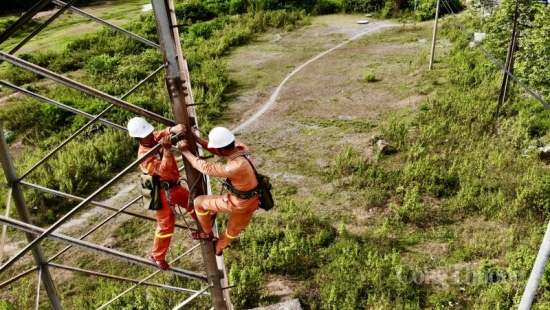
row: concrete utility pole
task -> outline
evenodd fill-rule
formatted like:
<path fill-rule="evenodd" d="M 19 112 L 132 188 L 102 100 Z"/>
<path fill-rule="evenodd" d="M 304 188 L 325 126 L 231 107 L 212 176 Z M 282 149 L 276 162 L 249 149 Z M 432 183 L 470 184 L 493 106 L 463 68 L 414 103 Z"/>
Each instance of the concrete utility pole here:
<path fill-rule="evenodd" d="M 550 222 L 549 222 L 540 248 L 537 256 L 532 270 L 523 294 L 518 310 L 529 310 L 531 306 L 537 291 L 538 286 L 544 272 L 548 260 L 550 255 Z"/>
<path fill-rule="evenodd" d="M 437 3 L 436 8 L 436 12 L 434 26 L 432 42 L 431 49 L 430 61 L 429 66 L 429 70 L 432 70 L 433 68 L 433 64 L 435 48 L 436 36 L 438 22 L 439 14 L 440 0 L 438 0 Z"/>
<path fill-rule="evenodd" d="M 17 176 L 13 163 L 9 154 L 9 150 L 1 123 L 0 123 L 0 160 L 8 182 L 12 190 L 13 200 L 16 206 L 18 214 L 21 220 L 26 223 L 31 224 L 31 219 L 21 187 L 19 179 Z M 63 309 L 50 274 L 49 268 L 41 247 L 39 243 L 30 248 L 37 266 L 40 266 L 40 276 L 45 288 L 53 309 Z M 25 234 L 29 243 L 36 239 L 35 235 L 26 232 Z"/>
<path fill-rule="evenodd" d="M 176 124 L 182 124 L 189 129 L 197 123 L 194 113 L 193 102 L 187 64 L 182 52 L 174 9 L 173 0 L 151 0 L 155 17 L 160 44 L 166 66 L 166 82 Z M 205 263 L 208 280 L 211 286 L 210 291 L 214 310 L 227 310 L 227 305 L 223 297 L 219 271 L 217 266 L 214 246 L 212 241 L 201 240 L 203 258 Z M 188 184 L 190 185 L 191 197 L 207 194 L 205 178 L 183 157 Z M 198 156 L 198 151 L 190 130 L 188 130 L 185 137 L 188 142 L 190 152 Z"/>

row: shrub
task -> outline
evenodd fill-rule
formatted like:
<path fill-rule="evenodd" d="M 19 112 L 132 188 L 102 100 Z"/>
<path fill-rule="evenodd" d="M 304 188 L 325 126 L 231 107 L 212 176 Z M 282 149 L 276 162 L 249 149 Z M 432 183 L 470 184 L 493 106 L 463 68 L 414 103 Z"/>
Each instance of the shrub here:
<path fill-rule="evenodd" d="M 16 66 L 8 63 L 6 70 L 0 71 L 0 78 L 19 86 L 30 83 L 38 81 L 42 77 L 30 71 Z"/>
<path fill-rule="evenodd" d="M 261 294 L 260 294 L 262 285 L 260 269 L 258 266 L 242 266 L 231 265 L 229 273 L 229 278 L 230 284 L 236 285 L 232 289 L 232 304 L 238 309 L 248 309 L 257 305 L 260 300 Z"/>
<path fill-rule="evenodd" d="M 378 10 L 384 5 L 384 0 L 342 0 L 342 6 L 344 13 L 359 13 L 370 12 Z"/>
<path fill-rule="evenodd" d="M 363 80 L 368 83 L 375 82 L 376 80 L 375 74 L 371 72 L 367 72 L 369 73 L 365 73 L 364 77 L 363 75 Z"/>
<path fill-rule="evenodd" d="M 362 309 L 369 308 L 420 309 L 419 302 L 422 294 L 420 290 L 416 288 L 414 283 L 407 280 L 411 277 L 400 275 L 398 271 L 405 265 L 397 251 L 387 252 L 379 251 L 372 249 L 353 238 L 343 238 L 329 247 L 327 253 L 330 258 L 327 264 L 322 266 L 316 277 L 316 283 L 319 287 L 320 295 L 318 300 L 311 302 L 325 309 Z"/>
<path fill-rule="evenodd" d="M 120 62 L 122 57 L 119 55 L 112 56 L 104 54 L 99 55 L 89 59 L 85 67 L 86 71 L 94 77 L 100 76 L 114 72 L 117 68 Z"/>
<path fill-rule="evenodd" d="M 41 107 L 42 105 L 35 100 L 31 100 L 26 98 L 26 100 L 19 101 L 8 104 L 4 106 L 0 109 L 0 122 L 2 125 L 4 130 L 8 130 L 13 132 L 16 134 L 22 133 L 38 124 L 42 124 L 41 117 Z"/>
<path fill-rule="evenodd" d="M 340 2 L 335 0 L 318 0 L 311 11 L 312 16 L 313 15 L 320 15 L 335 14 L 341 12 L 342 8 L 342 6 Z"/>
<path fill-rule="evenodd" d="M 181 21 L 186 21 L 190 24 L 193 24 L 197 22 L 202 21 L 210 20 L 217 17 L 217 13 L 211 10 L 203 1 L 195 0 L 188 1 L 176 3 L 175 7 L 175 11 L 177 19 Z"/>

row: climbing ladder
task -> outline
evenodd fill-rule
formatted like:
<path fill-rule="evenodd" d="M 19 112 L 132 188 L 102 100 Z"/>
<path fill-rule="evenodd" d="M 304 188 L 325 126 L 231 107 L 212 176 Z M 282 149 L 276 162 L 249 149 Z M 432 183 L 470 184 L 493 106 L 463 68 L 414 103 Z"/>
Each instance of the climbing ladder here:
<path fill-rule="evenodd" d="M 89 14 L 72 6 L 76 0 L 72 0 L 67 3 L 57 0 L 40 0 L 0 35 L 0 46 L 18 30 L 51 2 L 61 8 L 8 53 L 0 51 L 0 61 L 7 62 L 109 103 L 108 107 L 97 115 L 91 115 L 15 85 L 7 81 L 0 81 L 0 85 L 87 118 L 89 122 L 83 126 L 22 175 L 18 176 L 11 159 L 3 130 L 0 123 L 0 160 L 8 183 L 0 183 L 0 187 L 8 188 L 9 193 L 5 216 L 0 216 L 0 222 L 5 226 L 13 227 L 25 233 L 28 242 L 25 247 L 0 267 L 0 275 L 31 250 L 36 266 L 0 284 L 0 289 L 29 274 L 39 271 L 39 287 L 41 281 L 46 291 L 53 309 L 63 309 L 52 276 L 53 271 L 59 269 L 69 270 L 107 278 L 135 283 L 134 285 L 99 308 L 103 308 L 139 285 L 145 285 L 179 291 L 191 295 L 173 309 L 180 309 L 199 296 L 210 295 L 213 309 L 232 309 L 223 259 L 215 256 L 212 241 L 203 240 L 176 259 L 180 259 L 201 247 L 206 275 L 173 267 L 166 271 L 171 274 L 195 280 L 205 284 L 201 290 L 195 290 L 156 284 L 147 281 L 159 271 L 155 264 L 146 259 L 88 242 L 83 239 L 120 214 L 135 216 L 147 220 L 155 221 L 155 218 L 125 210 L 129 207 L 139 201 L 141 197 L 137 197 L 120 209 L 95 201 L 97 197 L 118 181 L 127 173 L 133 171 L 147 156 L 135 161 L 85 199 L 24 181 L 25 177 L 55 154 L 68 143 L 96 122 L 126 132 L 126 127 L 108 121 L 102 118 L 113 107 L 123 108 L 135 114 L 168 126 L 182 124 L 189 128 L 198 125 L 194 105 L 187 62 L 182 52 L 173 0 L 151 0 L 160 45 L 143 38 Z M 148 46 L 162 51 L 164 65 L 157 69 L 122 96 L 118 98 L 26 61 L 12 55 L 67 10 L 92 20 L 119 33 L 130 37 Z M 154 273 L 142 280 L 130 279 L 108 274 L 53 263 L 53 261 L 72 247 L 77 247 L 99 254 L 155 269 Z M 23 186 L 80 202 L 79 204 L 46 229 L 32 225 L 23 193 Z M 128 96 L 162 71 L 165 71 L 167 89 L 174 117 L 174 121 L 125 101 Z M 116 212 L 77 239 L 55 232 L 61 225 L 86 206 L 94 206 Z M 210 185 L 207 179 L 191 166 L 183 156 L 184 167 L 188 183 L 193 185 L 194 195 L 210 194 Z M 66 248 L 49 258 L 45 256 L 40 244 L 46 238 L 69 244 Z M 202 155 L 201 150 L 197 148 L 189 130 L 185 137 L 190 143 L 190 151 L 197 155 Z M 8 217 L 12 199 L 17 210 L 20 220 L 12 219 Z M 177 224 L 179 228 L 194 229 Z M 150 153 L 158 149 L 158 145 Z M 37 308 L 39 302 L 37 292 Z"/>

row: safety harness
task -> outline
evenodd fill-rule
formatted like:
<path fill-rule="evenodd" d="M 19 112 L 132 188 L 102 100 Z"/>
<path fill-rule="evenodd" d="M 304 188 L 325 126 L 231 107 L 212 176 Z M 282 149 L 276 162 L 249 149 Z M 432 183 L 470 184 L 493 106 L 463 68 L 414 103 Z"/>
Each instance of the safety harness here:
<path fill-rule="evenodd" d="M 244 199 L 249 199 L 260 194 L 259 188 L 257 187 L 249 191 L 241 191 L 237 189 L 232 185 L 231 181 L 228 177 L 222 184 L 227 190 L 229 192 L 239 198 Z M 229 160 L 233 160 L 237 157 L 242 156 L 252 165 L 248 159 L 247 156 L 248 156 L 252 155 L 248 152 L 244 153 L 241 153 L 233 156 L 229 158 Z"/>
<path fill-rule="evenodd" d="M 183 214 L 180 208 L 175 208 L 173 203 L 171 194 L 170 190 L 175 187 L 181 185 L 182 179 L 176 181 L 168 180 L 160 180 L 160 187 L 165 190 L 165 196 L 174 215 L 180 214 L 184 221 L 189 231 L 192 232 L 191 228 L 187 222 L 184 215 L 189 211 L 186 210 Z M 162 149 L 152 156 L 158 156 L 159 159 L 162 159 L 163 155 Z M 144 144 L 140 142 L 140 144 L 146 147 L 152 147 L 154 144 Z M 184 178 L 183 181 L 187 181 Z M 190 193 L 191 195 L 191 190 Z"/>
<path fill-rule="evenodd" d="M 254 189 L 250 191 L 241 191 L 237 189 L 232 185 L 232 184 L 228 177 L 223 183 L 223 184 L 230 193 L 242 199 L 248 199 L 259 195 L 257 188 Z"/>

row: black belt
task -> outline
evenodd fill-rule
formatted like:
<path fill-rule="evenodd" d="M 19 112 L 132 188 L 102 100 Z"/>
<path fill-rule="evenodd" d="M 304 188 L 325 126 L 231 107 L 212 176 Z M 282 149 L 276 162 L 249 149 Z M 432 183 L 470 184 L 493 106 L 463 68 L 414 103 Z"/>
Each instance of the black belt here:
<path fill-rule="evenodd" d="M 227 178 L 225 182 L 223 184 L 228 191 L 229 192 L 239 198 L 244 199 L 249 199 L 260 194 L 258 188 L 248 191 L 241 191 L 237 189 L 232 185 L 231 181 Z"/>
<path fill-rule="evenodd" d="M 174 181 L 168 180 L 161 180 L 160 183 L 162 188 L 165 189 L 171 189 L 176 186 L 179 186 L 181 184 L 181 180 Z"/>

